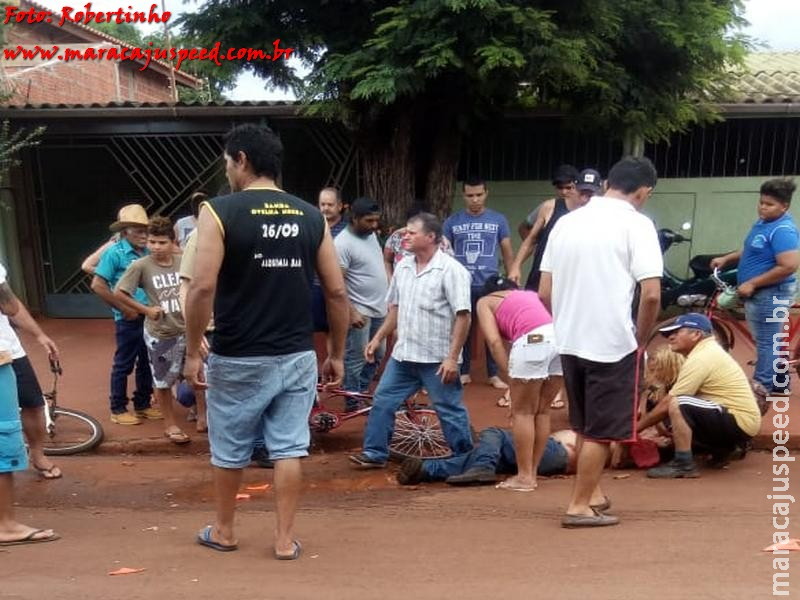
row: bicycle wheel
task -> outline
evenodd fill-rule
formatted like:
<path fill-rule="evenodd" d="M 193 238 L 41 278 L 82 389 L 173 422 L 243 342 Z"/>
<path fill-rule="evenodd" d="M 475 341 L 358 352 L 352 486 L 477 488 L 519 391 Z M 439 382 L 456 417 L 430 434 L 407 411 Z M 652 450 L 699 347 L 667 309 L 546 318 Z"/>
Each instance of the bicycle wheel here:
<path fill-rule="evenodd" d="M 53 414 L 54 426 L 52 434 L 44 436 L 44 451 L 45 455 L 59 456 L 68 455 L 89 451 L 95 447 L 102 441 L 104 434 L 102 427 L 96 419 L 80 411 L 56 407 Z"/>
<path fill-rule="evenodd" d="M 447 458 L 453 454 L 445 438 L 437 415 L 434 410 L 426 408 L 413 409 L 405 408 L 395 412 L 395 423 L 394 432 L 389 445 L 390 457 L 399 460 L 409 458 L 432 459 Z"/>

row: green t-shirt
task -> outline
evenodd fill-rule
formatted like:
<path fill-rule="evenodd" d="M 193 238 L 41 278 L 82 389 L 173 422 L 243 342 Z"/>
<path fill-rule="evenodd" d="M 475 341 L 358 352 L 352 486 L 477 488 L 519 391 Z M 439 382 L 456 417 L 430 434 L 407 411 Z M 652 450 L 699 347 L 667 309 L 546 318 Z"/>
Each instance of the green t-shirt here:
<path fill-rule="evenodd" d="M 179 256 L 173 255 L 171 266 L 162 266 L 157 264 L 152 256 L 147 256 L 132 262 L 118 282 L 115 289 L 120 290 L 131 295 L 139 287 L 143 288 L 151 306 L 160 306 L 162 310 L 161 318 L 155 322 L 148 317 L 145 320 L 145 328 L 150 335 L 160 338 L 171 338 L 183 334 L 185 330 L 185 325 L 180 303 L 180 281 L 179 270 L 181 261 Z"/>

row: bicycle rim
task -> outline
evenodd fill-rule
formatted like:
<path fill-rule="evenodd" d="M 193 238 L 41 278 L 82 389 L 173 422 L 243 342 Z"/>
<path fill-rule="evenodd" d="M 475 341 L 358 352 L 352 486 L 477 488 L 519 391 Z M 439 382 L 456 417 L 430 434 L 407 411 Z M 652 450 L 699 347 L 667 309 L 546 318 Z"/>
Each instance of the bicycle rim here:
<path fill-rule="evenodd" d="M 68 455 L 89 451 L 95 447 L 102 441 L 104 433 L 100 423 L 92 417 L 80 411 L 56 407 L 54 411 L 54 428 L 53 435 L 44 435 L 44 454 L 53 456 Z"/>
<path fill-rule="evenodd" d="M 413 458 L 428 459 L 448 458 L 452 453 L 442 431 L 438 417 L 435 411 L 430 409 L 399 410 L 395 416 L 395 426 L 393 435 L 389 446 L 390 456 L 397 459 Z"/>

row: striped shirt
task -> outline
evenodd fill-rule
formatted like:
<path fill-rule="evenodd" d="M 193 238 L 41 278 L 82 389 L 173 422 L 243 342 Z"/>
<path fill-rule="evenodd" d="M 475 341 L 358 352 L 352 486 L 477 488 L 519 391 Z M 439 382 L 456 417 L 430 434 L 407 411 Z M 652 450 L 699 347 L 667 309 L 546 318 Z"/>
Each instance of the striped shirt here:
<path fill-rule="evenodd" d="M 463 311 L 469 312 L 471 307 L 470 296 L 471 277 L 468 271 L 455 259 L 438 249 L 421 273 L 417 273 L 416 257 L 412 255 L 405 258 L 397 264 L 387 295 L 387 303 L 398 307 L 397 339 L 392 355 L 395 360 L 424 363 L 439 363 L 446 359 L 449 353 L 454 321 L 457 313 Z"/>

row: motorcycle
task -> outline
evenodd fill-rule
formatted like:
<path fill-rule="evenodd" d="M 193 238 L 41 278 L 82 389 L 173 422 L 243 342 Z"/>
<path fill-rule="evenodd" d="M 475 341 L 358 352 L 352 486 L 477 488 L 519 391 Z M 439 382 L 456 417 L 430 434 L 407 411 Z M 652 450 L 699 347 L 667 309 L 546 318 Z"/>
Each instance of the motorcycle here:
<path fill-rule="evenodd" d="M 665 266 L 661 281 L 661 298 L 662 310 L 670 306 L 675 305 L 685 308 L 704 307 L 715 292 L 717 285 L 712 277 L 713 273 L 710 263 L 712 259 L 726 253 L 722 252 L 715 254 L 695 255 L 690 259 L 689 266 L 693 276 L 682 278 L 673 273 Z M 660 228 L 657 233 L 663 256 L 675 244 L 691 242 L 691 238 L 667 228 Z M 736 287 L 737 268 L 722 271 L 719 275 L 720 280 L 731 286 Z M 691 226 L 687 223 L 682 227 L 685 231 Z"/>

